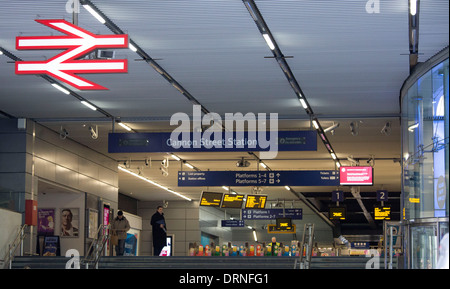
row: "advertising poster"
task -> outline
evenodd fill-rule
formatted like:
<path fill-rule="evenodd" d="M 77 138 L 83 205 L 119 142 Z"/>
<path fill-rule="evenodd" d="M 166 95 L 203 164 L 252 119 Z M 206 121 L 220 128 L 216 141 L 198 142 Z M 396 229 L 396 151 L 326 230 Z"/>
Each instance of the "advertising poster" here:
<path fill-rule="evenodd" d="M 97 238 L 98 222 L 98 212 L 97 210 L 89 209 L 88 224 L 88 238 L 95 239 Z"/>
<path fill-rule="evenodd" d="M 55 209 L 51 208 L 50 209 L 46 208 L 40 208 L 42 209 L 38 209 L 38 235 L 54 235 L 55 227 Z"/>
<path fill-rule="evenodd" d="M 124 256 L 137 256 L 137 248 L 138 238 L 137 234 L 133 234 L 127 233 L 127 237 L 125 241 L 125 245 Z"/>
<path fill-rule="evenodd" d="M 59 236 L 46 236 L 44 239 L 43 247 L 42 256 L 60 256 L 60 245 Z"/>
<path fill-rule="evenodd" d="M 62 208 L 60 213 L 61 219 L 61 231 L 60 236 L 63 237 L 73 237 L 78 238 L 79 236 L 79 209 L 77 208 Z"/>

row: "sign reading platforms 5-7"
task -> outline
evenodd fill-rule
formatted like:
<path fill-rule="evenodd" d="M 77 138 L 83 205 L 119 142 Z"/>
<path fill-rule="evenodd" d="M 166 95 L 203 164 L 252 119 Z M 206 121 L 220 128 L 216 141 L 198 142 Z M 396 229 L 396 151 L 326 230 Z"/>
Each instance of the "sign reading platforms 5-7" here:
<path fill-rule="evenodd" d="M 320 171 L 178 171 L 178 186 L 263 186 L 339 186 L 339 175 L 337 171 L 331 170 L 324 170 Z"/>
<path fill-rule="evenodd" d="M 16 61 L 15 66 L 16 74 L 47 74 L 56 78 L 80 90 L 106 90 L 107 88 L 88 80 L 75 75 L 77 73 L 124 73 L 128 71 L 126 59 L 120 60 L 99 59 L 92 60 L 78 59 L 96 49 L 103 48 L 128 48 L 128 36 L 124 34 L 122 35 L 96 35 L 64 20 L 34 20 L 39 23 L 59 31 L 65 34 L 64 36 L 38 36 L 16 37 L 16 49 L 20 50 L 27 49 L 41 50 L 60 49 L 67 49 L 46 61 Z"/>

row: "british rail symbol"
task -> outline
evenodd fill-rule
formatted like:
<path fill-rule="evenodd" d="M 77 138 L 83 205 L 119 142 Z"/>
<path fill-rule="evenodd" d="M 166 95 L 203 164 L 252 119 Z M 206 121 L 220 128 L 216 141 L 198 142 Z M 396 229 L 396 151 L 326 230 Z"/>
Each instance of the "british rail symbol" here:
<path fill-rule="evenodd" d="M 46 74 L 56 78 L 80 90 L 107 90 L 107 88 L 76 75 L 80 73 L 124 73 L 128 72 L 127 63 L 126 59 L 119 60 L 103 59 L 78 59 L 96 49 L 103 48 L 128 48 L 128 35 L 124 34 L 114 35 L 96 35 L 64 20 L 59 19 L 55 20 L 45 20 L 39 19 L 34 21 L 66 34 L 62 36 L 34 36 L 16 37 L 16 49 L 21 50 L 31 49 L 38 50 L 61 49 L 67 49 L 46 61 L 17 61 L 15 64 L 15 70 L 16 74 Z"/>

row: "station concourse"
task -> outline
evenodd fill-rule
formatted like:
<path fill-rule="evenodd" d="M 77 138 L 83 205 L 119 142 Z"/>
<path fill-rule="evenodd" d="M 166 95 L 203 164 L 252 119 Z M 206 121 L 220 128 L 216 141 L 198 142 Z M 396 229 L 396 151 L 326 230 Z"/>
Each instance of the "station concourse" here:
<path fill-rule="evenodd" d="M 0 1 L 0 243 L 0 267 L 6 269 L 38 268 L 161 269 L 281 269 L 448 269 L 449 165 L 449 1 L 431 0 L 368 0 L 339 1 L 285 0 L 149 1 L 87 0 Z M 262 275 L 223 275 L 220 283 L 263 282 L 270 277 Z M 121 250 L 115 250 L 115 235 L 120 236 Z M 213 284 L 206 276 L 191 281 Z M 189 283 L 189 274 L 177 281 Z M 154 246 L 161 237 L 165 247 Z"/>

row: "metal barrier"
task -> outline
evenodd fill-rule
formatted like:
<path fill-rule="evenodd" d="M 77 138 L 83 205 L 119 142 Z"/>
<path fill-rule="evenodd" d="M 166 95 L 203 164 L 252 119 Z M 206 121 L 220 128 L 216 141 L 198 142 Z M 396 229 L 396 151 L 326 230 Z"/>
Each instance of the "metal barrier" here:
<path fill-rule="evenodd" d="M 97 231 L 97 238 L 92 242 L 82 263 L 85 265 L 86 269 L 89 269 L 89 266 L 92 265 L 92 268 L 98 269 L 98 263 L 102 255 L 106 255 L 107 244 L 110 239 L 110 235 L 109 233 L 110 229 L 110 225 L 100 225 Z"/>
<path fill-rule="evenodd" d="M 11 270 L 12 264 L 12 262 L 16 253 L 17 249 L 20 248 L 20 256 L 23 256 L 23 242 L 25 235 L 25 229 L 29 226 L 25 224 L 20 227 L 19 231 L 14 240 L 11 244 L 8 245 L 8 249 L 3 259 L 3 266 L 4 268 L 6 263 L 7 264 L 7 268 Z"/>
<path fill-rule="evenodd" d="M 312 248 L 314 236 L 314 224 L 305 224 L 300 251 L 298 263 L 299 263 L 299 269 L 310 269 L 311 260 L 312 254 Z M 297 259 L 294 265 L 294 270 L 297 266 Z"/>

